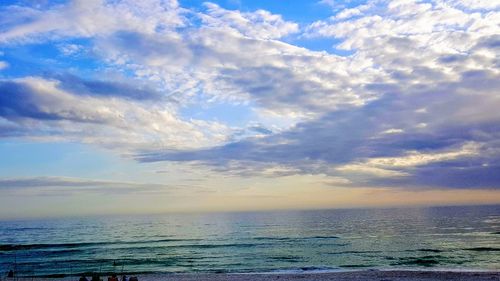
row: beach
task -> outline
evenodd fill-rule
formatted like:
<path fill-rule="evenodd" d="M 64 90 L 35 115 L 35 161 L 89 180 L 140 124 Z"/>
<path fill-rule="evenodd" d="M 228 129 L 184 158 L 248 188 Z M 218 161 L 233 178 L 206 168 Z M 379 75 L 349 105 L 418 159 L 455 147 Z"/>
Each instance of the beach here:
<path fill-rule="evenodd" d="M 468 281 L 487 281 L 500 280 L 500 271 L 411 271 L 407 270 L 399 271 L 389 271 L 369 270 L 367 271 L 325 272 L 313 273 L 292 273 L 280 274 L 282 273 L 262 274 L 255 273 L 247 274 L 208 274 L 204 273 L 196 274 L 152 274 L 138 275 L 138 281 L 222 281 L 268 281 L 272 280 L 289 281 L 299 280 L 304 281 L 439 281 L 443 280 Z M 76 281 L 79 277 L 67 277 L 63 278 L 17 278 L 16 281 L 46 281 L 50 280 L 61 281 Z M 11 278 L 7 278 L 6 281 L 15 280 Z M 106 276 L 101 278 L 106 281 Z"/>
<path fill-rule="evenodd" d="M 147 281 L 160 281 L 164 280 L 183 281 L 242 281 L 264 281 L 273 280 L 290 281 L 294 280 L 327 281 L 375 281 L 373 280 L 382 281 L 411 281 L 424 280 L 429 281 L 434 280 L 438 281 L 443 280 L 455 280 L 459 281 L 472 280 L 476 281 L 487 280 L 500 280 L 500 272 L 461 272 L 439 271 L 354 271 L 352 272 L 307 273 L 305 274 L 181 274 L 169 276 L 163 275 L 156 275 L 144 276 L 138 280 Z"/>
<path fill-rule="evenodd" d="M 339 272 L 292 274 L 177 274 L 168 276 L 166 275 L 146 275 L 138 279 L 141 281 L 161 281 L 165 280 L 180 281 L 266 281 L 273 280 L 290 281 L 294 280 L 327 281 L 384 281 L 414 281 L 423 280 L 427 281 L 454 280 L 461 281 L 472 280 L 477 281 L 486 280 L 490 281 L 495 280 L 500 280 L 500 271 L 494 272 L 469 272 L 447 271 L 353 271 L 351 272 Z"/>

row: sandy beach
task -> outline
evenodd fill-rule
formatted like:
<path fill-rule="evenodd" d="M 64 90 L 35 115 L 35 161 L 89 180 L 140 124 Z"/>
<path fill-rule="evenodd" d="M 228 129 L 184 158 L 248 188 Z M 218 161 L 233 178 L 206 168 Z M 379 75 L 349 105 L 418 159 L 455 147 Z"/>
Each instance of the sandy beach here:
<path fill-rule="evenodd" d="M 423 271 L 358 271 L 354 272 L 315 273 L 297 274 L 193 274 L 165 275 L 157 276 L 153 275 L 149 276 L 143 276 L 138 280 L 143 281 L 161 281 L 165 280 L 180 281 L 259 281 L 279 280 L 284 281 L 300 280 L 303 281 L 382 281 L 427 281 L 456 280 L 463 281 L 468 280 L 472 281 L 493 280 L 500 280 L 500 272 L 451 272 Z"/>
<path fill-rule="evenodd" d="M 421 271 L 358 271 L 356 272 L 315 273 L 303 274 L 183 274 L 167 276 L 144 276 L 138 280 L 147 281 L 160 281 L 164 280 L 181 281 L 251 281 L 266 281 L 273 280 L 290 281 L 294 280 L 309 281 L 399 281 L 431 281 L 452 280 L 465 281 L 500 280 L 500 272 L 451 272 Z"/>
<path fill-rule="evenodd" d="M 487 281 L 500 280 L 500 271 L 408 271 L 382 271 L 374 270 L 372 271 L 334 272 L 322 273 L 277 274 L 177 274 L 156 274 L 138 275 L 138 281 L 268 281 L 272 280 L 289 281 L 299 280 L 304 281 L 442 281 L 446 280 L 469 281 Z M 66 277 L 64 278 L 16 278 L 16 281 L 46 281 L 50 280 L 63 281 L 73 281 L 79 279 L 76 277 Z M 7 278 L 2 280 L 8 281 L 15 279 Z M 101 279 L 106 280 L 105 276 Z"/>

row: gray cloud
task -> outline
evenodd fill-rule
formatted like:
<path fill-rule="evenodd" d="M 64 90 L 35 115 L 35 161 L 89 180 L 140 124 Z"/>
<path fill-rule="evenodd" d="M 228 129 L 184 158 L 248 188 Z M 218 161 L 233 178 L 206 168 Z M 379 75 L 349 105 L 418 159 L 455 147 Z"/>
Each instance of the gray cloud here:
<path fill-rule="evenodd" d="M 0 81 L 0 116 L 11 119 L 22 118 L 29 118 L 43 120 L 59 120 L 63 119 L 78 122 L 88 122 L 105 123 L 106 121 L 104 116 L 97 114 L 84 114 L 85 108 L 72 103 L 77 101 L 69 96 L 63 97 L 53 94 L 44 96 L 40 94 L 41 91 L 36 89 L 36 85 L 31 85 L 23 81 Z M 65 108 L 56 107 L 62 103 L 65 103 Z"/>
<path fill-rule="evenodd" d="M 61 196 L 74 194 L 91 193 L 121 194 L 132 193 L 163 193 L 172 191 L 178 189 L 178 185 L 177 187 L 162 184 L 108 181 L 82 179 L 80 178 L 56 177 L 31 177 L 29 178 L 0 178 L 0 189 L 4 194 L 11 193 L 28 192 L 40 195 L 54 195 Z"/>
<path fill-rule="evenodd" d="M 103 95 L 98 92 L 90 95 L 77 84 L 70 88 L 67 81 L 51 80 L 35 77 L 0 81 L 0 116 L 5 122 L 6 134 L 13 136 L 21 134 L 28 137 L 35 137 L 49 140 L 54 139 L 75 140 L 92 143 L 96 143 L 110 147 L 120 147 L 132 150 L 137 147 L 174 146 L 200 146 L 204 142 L 212 143 L 223 140 L 228 128 L 215 122 L 196 120 L 183 121 L 177 116 L 174 109 L 169 108 L 169 102 L 158 105 L 154 102 Z M 65 86 L 72 89 L 66 91 Z"/>
<path fill-rule="evenodd" d="M 459 81 L 431 84 L 413 85 L 397 84 L 385 85 L 381 84 L 367 85 L 368 89 L 385 93 L 383 97 L 364 106 L 330 112 L 315 120 L 298 124 L 290 130 L 261 138 L 245 140 L 210 149 L 180 152 L 176 151 L 138 154 L 138 159 L 145 162 L 158 161 L 198 161 L 214 166 L 216 170 L 244 174 L 257 174 L 270 165 L 281 165 L 291 168 L 293 173 L 324 174 L 348 178 L 353 186 L 365 185 L 388 186 L 429 186 L 473 188 L 497 188 L 498 177 L 495 172 L 500 154 L 500 144 L 497 140 L 500 136 L 500 115 L 496 109 L 500 105 L 500 101 L 492 93 L 500 88 L 498 81 L 500 77 L 488 71 L 464 72 Z M 411 152 L 431 155 L 456 150 L 468 143 L 477 143 L 481 148 L 477 155 L 462 155 L 455 158 L 420 164 L 400 167 L 384 167 L 384 171 L 406 173 L 401 177 L 389 173 L 384 177 L 364 176 L 355 171 L 347 172 L 337 169 L 346 165 L 386 157 L 404 158 Z"/>
<path fill-rule="evenodd" d="M 134 83 L 122 81 L 116 81 L 94 80 L 83 79 L 77 76 L 69 74 L 65 74 L 63 75 L 54 75 L 50 78 L 55 79 L 60 82 L 61 89 L 76 93 L 80 95 L 100 96 L 107 97 L 116 97 L 135 100 L 145 100 L 143 101 L 151 100 L 158 101 L 163 99 L 168 94 L 164 94 L 146 85 L 141 81 L 133 81 Z"/>

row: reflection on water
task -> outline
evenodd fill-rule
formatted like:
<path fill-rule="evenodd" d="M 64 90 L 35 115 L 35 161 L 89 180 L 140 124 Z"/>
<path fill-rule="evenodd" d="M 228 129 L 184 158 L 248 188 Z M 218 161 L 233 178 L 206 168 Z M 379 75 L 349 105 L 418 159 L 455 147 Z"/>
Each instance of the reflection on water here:
<path fill-rule="evenodd" d="M 46 275 L 59 273 L 104 272 L 261 272 L 281 270 L 307 270 L 369 268 L 455 268 L 500 269 L 500 206 L 483 206 L 479 207 L 449 207 L 410 209 L 375 209 L 269 212 L 119 217 L 0 222 L 0 271 L 5 272 L 12 268 L 15 261 L 18 272 L 27 275 Z"/>

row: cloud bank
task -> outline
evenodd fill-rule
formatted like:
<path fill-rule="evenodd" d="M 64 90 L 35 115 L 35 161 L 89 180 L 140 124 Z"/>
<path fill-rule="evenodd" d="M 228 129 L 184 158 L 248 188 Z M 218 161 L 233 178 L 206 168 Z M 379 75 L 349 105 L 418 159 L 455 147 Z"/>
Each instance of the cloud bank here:
<path fill-rule="evenodd" d="M 300 24 L 284 16 L 264 10 L 247 11 L 229 10 L 214 3 L 206 3 L 197 9 L 183 7 L 176 1 L 72 1 L 40 8 L 18 5 L 4 6 L 0 11 L 0 47 L 12 52 L 24 46 L 58 46 L 58 53 L 50 59 L 74 62 L 74 70 L 60 69 L 23 75 L 6 72 L 15 68 L 7 59 L 0 71 L 0 137 L 55 141 L 68 140 L 95 144 L 119 150 L 143 162 L 191 162 L 210 167 L 216 171 L 246 176 L 276 171 L 273 176 L 296 174 L 319 174 L 329 176 L 351 186 L 376 186 L 462 188 L 499 188 L 500 130 L 500 59 L 500 5 L 487 1 L 460 1 L 372 0 L 360 4 L 320 1 L 333 7 L 331 17 Z M 212 104 L 241 105 L 253 114 L 242 124 L 229 126 L 232 117 L 220 113 L 220 118 L 197 118 L 183 114 L 187 107 L 201 111 Z M 300 45 L 307 40 L 329 40 L 335 43 L 328 52 L 311 50 Z M 99 63 L 90 76 L 83 69 L 89 67 L 81 63 L 81 55 Z"/>
<path fill-rule="evenodd" d="M 91 180 L 78 178 L 60 177 L 25 177 L 23 178 L 4 178 L 0 179 L 0 188 L 3 194 L 33 194 L 45 196 L 68 196 L 74 194 L 96 193 L 99 194 L 112 194 L 116 195 L 125 194 L 152 193 L 168 193 L 179 188 L 167 185 L 144 183 Z"/>

